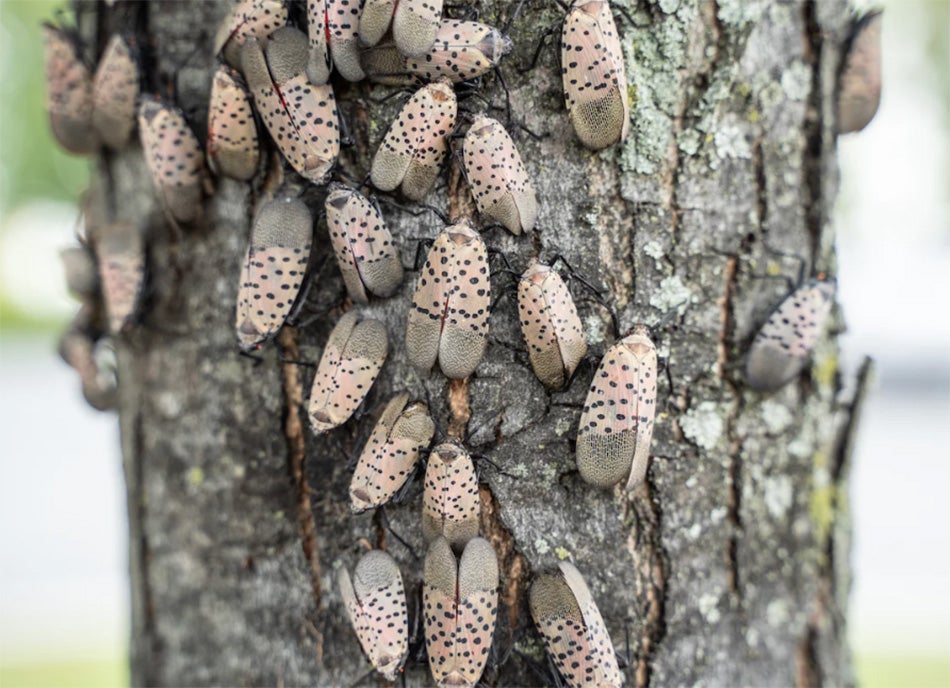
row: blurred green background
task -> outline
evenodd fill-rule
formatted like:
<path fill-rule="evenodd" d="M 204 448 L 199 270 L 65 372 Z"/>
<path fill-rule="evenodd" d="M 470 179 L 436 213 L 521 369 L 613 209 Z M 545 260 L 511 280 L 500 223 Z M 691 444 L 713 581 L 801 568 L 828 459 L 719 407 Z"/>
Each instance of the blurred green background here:
<path fill-rule="evenodd" d="M 57 247 L 69 243 L 69 227 L 79 218 L 75 203 L 88 181 L 90 161 L 61 153 L 49 136 L 45 114 L 40 22 L 52 18 L 60 3 L 43 0 L 1 0 L 0 5 L 0 187 L 0 346 L 14 337 L 42 336 L 44 342 L 64 327 L 73 309 L 59 281 L 59 265 L 57 260 L 28 261 L 38 245 L 51 256 Z M 950 0 L 890 0 L 885 3 L 885 47 L 892 42 L 917 56 L 923 71 L 898 77 L 924 80 L 941 123 L 933 146 L 944 149 L 942 184 L 936 198 L 948 199 L 946 133 L 950 120 Z M 56 686 L 126 686 L 128 678 L 124 645 L 113 643 L 98 648 L 95 637 L 78 649 L 52 635 L 47 646 L 28 652 L 0 643 L 0 688 L 23 688 Z M 886 630 L 857 628 L 856 632 L 856 666 L 860 683 L 871 688 L 898 686 L 925 688 L 950 686 L 950 640 L 928 638 L 916 652 L 904 643 L 890 651 Z M 848 150 L 844 150 L 842 204 L 859 207 L 864 201 L 860 190 L 848 185 Z M 943 226 L 944 250 L 950 237 L 950 228 Z M 124 600 L 125 590 L 115 590 L 115 598 Z M 16 635 L 16 629 L 7 627 L 4 637 Z M 844 145 L 855 147 L 862 143 L 855 138 Z M 885 80 L 885 96 L 893 84 Z M 5 578 L 0 596 L 7 594 Z M 0 613 L 0 626 L 8 623 Z M 933 545 L 946 547 L 946 540 Z M 4 359 L 10 350 L 4 345 Z"/>

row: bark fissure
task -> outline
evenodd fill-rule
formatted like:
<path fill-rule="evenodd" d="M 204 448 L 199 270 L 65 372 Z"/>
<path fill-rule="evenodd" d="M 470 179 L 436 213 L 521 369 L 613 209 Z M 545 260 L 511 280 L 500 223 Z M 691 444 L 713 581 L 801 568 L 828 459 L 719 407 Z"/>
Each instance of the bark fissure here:
<path fill-rule="evenodd" d="M 310 567 L 311 584 L 316 607 L 320 607 L 322 597 L 321 580 L 322 571 L 316 525 L 312 502 L 313 494 L 307 478 L 306 455 L 306 443 L 303 424 L 300 417 L 305 395 L 299 373 L 299 350 L 295 329 L 286 326 L 279 334 L 278 341 L 284 361 L 281 366 L 284 401 L 285 405 L 283 429 L 288 453 L 288 463 L 292 480 L 297 494 L 297 518 L 303 552 Z"/>
<path fill-rule="evenodd" d="M 818 633 L 814 624 L 809 621 L 804 636 L 799 643 L 796 654 L 796 688 L 819 688 L 822 684 L 819 662 L 816 649 L 816 645 L 818 641 Z"/>
<path fill-rule="evenodd" d="M 731 439 L 728 462 L 728 519 L 730 526 L 730 532 L 728 540 L 726 558 L 728 569 L 728 585 L 730 592 L 734 594 L 741 605 L 741 584 L 738 549 L 742 530 L 741 507 L 741 486 L 742 474 L 741 451 L 741 442 L 733 436 L 736 417 L 732 416 L 728 421 L 728 435 Z"/>
<path fill-rule="evenodd" d="M 627 506 L 633 510 L 634 522 L 628 536 L 627 548 L 634 562 L 637 576 L 637 589 L 643 619 L 639 653 L 634 671 L 636 688 L 646 688 L 650 685 L 652 674 L 652 661 L 666 632 L 665 610 L 667 586 L 667 562 L 661 539 L 661 508 L 654 498 L 654 489 L 649 476 L 631 497 Z"/>
<path fill-rule="evenodd" d="M 717 347 L 717 378 L 723 380 L 727 373 L 728 357 L 733 333 L 734 317 L 732 300 L 736 284 L 738 259 L 730 256 L 726 261 L 723 271 L 723 279 L 724 285 L 723 294 L 720 300 L 720 318 L 721 322 Z"/>
<path fill-rule="evenodd" d="M 752 157 L 755 177 L 756 189 L 756 207 L 759 229 L 763 236 L 767 234 L 768 229 L 766 225 L 768 218 L 768 203 L 767 180 L 762 150 L 762 136 L 757 136 L 752 147 Z"/>
<path fill-rule="evenodd" d="M 520 627 L 519 619 L 524 615 L 521 603 L 526 590 L 530 567 L 525 557 L 521 554 L 511 533 L 501 520 L 500 506 L 489 485 L 483 483 L 479 487 L 479 495 L 481 504 L 480 521 L 480 535 L 491 542 L 497 555 L 500 566 L 501 591 L 500 598 L 508 610 L 507 627 L 510 638 L 515 638 Z"/>
<path fill-rule="evenodd" d="M 803 128 L 806 145 L 803 150 L 802 175 L 803 206 L 811 250 L 809 263 L 814 272 L 821 244 L 821 238 L 825 220 L 826 206 L 824 196 L 825 175 L 822 164 L 824 149 L 823 93 L 821 73 L 822 65 L 822 28 L 817 16 L 817 0 L 806 0 L 803 7 L 804 17 L 804 56 L 811 66 L 811 84 Z"/>

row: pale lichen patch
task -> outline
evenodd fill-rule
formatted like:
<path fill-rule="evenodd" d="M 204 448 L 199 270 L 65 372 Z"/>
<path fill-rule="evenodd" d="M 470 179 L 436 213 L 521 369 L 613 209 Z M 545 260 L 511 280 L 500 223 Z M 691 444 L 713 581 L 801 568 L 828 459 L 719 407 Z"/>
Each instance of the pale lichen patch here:
<path fill-rule="evenodd" d="M 771 516 L 777 519 L 784 518 L 793 501 L 793 485 L 791 480 L 786 474 L 767 478 L 764 484 L 764 499 L 766 507 Z"/>
<path fill-rule="evenodd" d="M 724 414 L 716 403 L 707 401 L 699 404 L 680 419 L 680 426 L 686 437 L 702 449 L 711 450 L 719 443 L 724 431 Z"/>
<path fill-rule="evenodd" d="M 769 398 L 761 404 L 761 417 L 767 429 L 770 433 L 776 434 L 781 432 L 788 428 L 793 419 L 790 411 L 787 406 L 779 403 Z"/>
<path fill-rule="evenodd" d="M 810 68 L 800 61 L 795 60 L 783 73 L 781 77 L 781 84 L 784 94 L 789 100 L 796 101 L 800 101 L 806 99 L 810 92 L 811 88 L 812 73 Z"/>
<path fill-rule="evenodd" d="M 663 279 L 655 293 L 650 296 L 650 305 L 664 313 L 692 302 L 692 293 L 678 276 L 674 275 Z"/>

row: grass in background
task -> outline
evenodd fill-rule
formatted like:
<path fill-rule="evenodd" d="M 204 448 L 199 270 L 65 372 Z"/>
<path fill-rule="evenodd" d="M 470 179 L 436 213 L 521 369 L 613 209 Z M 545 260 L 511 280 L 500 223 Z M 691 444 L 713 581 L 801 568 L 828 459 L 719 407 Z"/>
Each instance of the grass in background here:
<path fill-rule="evenodd" d="M 862 688 L 948 688 L 950 684 L 950 652 L 944 656 L 912 656 L 858 655 L 855 659 L 855 668 L 858 680 L 858 685 Z"/>
<path fill-rule="evenodd" d="M 0 667 L 0 685 L 4 688 L 125 688 L 129 683 L 127 664 L 124 655 L 111 658 L 95 658 L 64 661 L 39 661 L 10 664 L 5 661 Z"/>

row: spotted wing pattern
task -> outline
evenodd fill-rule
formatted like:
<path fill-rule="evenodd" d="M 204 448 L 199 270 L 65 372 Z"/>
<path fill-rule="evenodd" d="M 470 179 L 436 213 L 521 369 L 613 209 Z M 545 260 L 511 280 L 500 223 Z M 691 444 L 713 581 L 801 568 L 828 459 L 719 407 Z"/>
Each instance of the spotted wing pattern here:
<path fill-rule="evenodd" d="M 140 73 L 138 59 L 131 40 L 119 35 L 113 35 L 109 42 L 97 68 L 93 83 L 93 105 L 92 121 L 104 143 L 111 148 L 120 149 L 128 143 L 136 121 L 136 103 L 139 95 L 140 83 Z"/>
<path fill-rule="evenodd" d="M 427 653 L 433 678 L 440 685 L 476 685 L 483 673 L 491 645 L 497 610 L 498 567 L 496 554 L 488 540 L 475 537 L 468 542 L 458 564 L 448 541 L 440 536 L 431 543 L 425 560 L 423 583 L 423 607 Z"/>
<path fill-rule="evenodd" d="M 247 39 L 252 36 L 262 40 L 266 39 L 279 28 L 286 25 L 288 21 L 288 4 L 283 0 L 243 0 L 234 7 L 219 27 L 215 37 L 215 53 L 220 54 L 230 66 L 237 68 L 241 67 L 241 50 Z"/>
<path fill-rule="evenodd" d="M 307 0 L 308 33 L 309 43 L 309 58 L 306 72 L 311 84 L 322 85 L 327 83 L 331 69 L 327 26 L 328 0 Z"/>
<path fill-rule="evenodd" d="M 309 82 L 306 75 L 307 53 L 307 39 L 302 33 L 291 27 L 284 27 L 274 33 L 264 52 L 256 38 L 248 40 L 243 51 L 243 67 L 255 104 L 268 131 L 282 154 L 298 173 L 314 183 L 321 183 L 329 174 L 339 153 L 340 142 L 337 109 L 331 85 L 315 86 Z"/>
<path fill-rule="evenodd" d="M 627 480 L 627 489 L 631 490 L 643 480 L 647 467 L 655 413 L 657 362 L 656 350 L 645 327 L 639 325 L 632 333 L 610 348 L 596 371 L 583 408 L 577 440 L 577 463 L 581 476 L 586 482 L 599 487 L 609 487 L 623 480 Z"/>
<path fill-rule="evenodd" d="M 377 208 L 359 192 L 337 183 L 332 183 L 325 204 L 328 228 L 332 245 L 348 291 L 353 300 L 362 303 L 367 303 L 367 291 L 381 297 L 391 296 L 402 283 L 403 271 L 397 247 Z"/>
<path fill-rule="evenodd" d="M 385 327 L 379 320 L 367 319 L 361 320 L 353 310 L 343 316 L 331 333 L 317 369 L 310 395 L 309 416 L 312 429 L 317 433 L 326 432 L 344 423 L 364 400 L 381 369 L 388 352 L 388 343 Z"/>
<path fill-rule="evenodd" d="M 490 309 L 490 277 L 487 250 L 480 236 L 469 223 L 462 221 L 446 229 L 454 248 L 450 264 L 451 286 L 446 295 L 443 327 L 439 344 L 439 363 L 444 375 L 454 379 L 460 379 L 470 376 L 481 360 L 487 346 Z"/>
<path fill-rule="evenodd" d="M 514 234 L 533 229 L 537 215 L 537 200 L 522 160 L 510 136 L 501 123 L 489 117 L 480 116 L 475 119 L 464 140 L 463 147 L 463 164 L 467 180 L 472 189 L 478 211 L 483 217 L 501 224 Z"/>
<path fill-rule="evenodd" d="M 256 172 L 260 158 L 260 145 L 250 95 L 239 74 L 225 65 L 221 65 L 214 76 L 210 99 L 208 118 L 207 157 L 210 168 L 217 174 L 241 180 L 249 180 Z"/>
<path fill-rule="evenodd" d="M 812 349 L 823 332 L 834 301 L 835 288 L 832 282 L 815 279 L 801 286 L 783 301 L 773 313 L 754 339 L 747 358 L 746 369 L 748 380 L 753 388 L 760 391 L 773 391 L 779 389 L 801 371 Z"/>
<path fill-rule="evenodd" d="M 379 190 L 390 191 L 400 187 L 405 196 L 413 200 L 421 200 L 432 187 L 448 151 L 448 136 L 454 128 L 457 112 L 457 100 L 451 85 L 446 81 L 439 81 L 420 88 L 403 107 L 379 147 L 373 161 L 371 173 L 372 182 Z"/>
<path fill-rule="evenodd" d="M 149 96 L 143 98 L 139 107 L 138 123 L 146 164 L 150 172 L 153 183 L 165 209 L 176 221 L 193 222 L 200 214 L 205 174 L 204 156 L 199 142 L 180 108 Z"/>
<path fill-rule="evenodd" d="M 624 60 L 619 37 L 609 4 L 606 0 L 574 0 L 562 29 L 561 57 L 564 97 L 570 120 L 579 138 L 586 147 L 599 150 L 625 139 L 629 131 L 630 118 Z"/>
<path fill-rule="evenodd" d="M 359 458 L 349 489 L 352 512 L 357 513 L 388 503 L 403 486 L 416 468 L 421 450 L 429 445 L 435 429 L 426 405 L 418 401 L 408 405 L 409 394 L 404 392 L 395 396 L 385 408 Z"/>
<path fill-rule="evenodd" d="M 94 245 L 100 275 L 102 292 L 111 332 L 116 333 L 124 331 L 134 322 L 143 291 L 145 276 L 145 247 L 141 231 L 135 225 L 127 223 L 114 223 L 96 227 L 93 236 Z"/>
<path fill-rule="evenodd" d="M 408 653 L 408 618 L 405 592 L 401 574 L 395 562 L 389 554 L 380 550 L 372 550 L 364 555 L 357 565 L 353 579 L 343 570 L 339 578 L 340 593 L 363 650 L 376 669 L 389 681 L 394 680 Z"/>
<path fill-rule="evenodd" d="M 446 228 L 436 239 L 419 276 L 408 319 L 406 341 L 409 360 L 416 368 L 428 369 L 438 360 L 443 373 L 452 378 L 460 379 L 471 375 L 483 356 L 487 343 L 490 290 L 490 280 L 486 248 L 481 238 L 468 222 L 463 220 Z"/>
<path fill-rule="evenodd" d="M 430 455 L 424 481 L 422 530 L 427 543 L 442 534 L 454 548 L 460 548 L 478 534 L 479 516 L 481 508 L 477 480 L 470 456 L 459 444 L 444 443 L 434 448 Z"/>
<path fill-rule="evenodd" d="M 404 64 L 407 71 L 429 81 L 444 77 L 456 83 L 473 79 L 483 75 L 492 70 L 512 48 L 512 40 L 490 25 L 472 21 L 442 20 L 431 49 L 422 56 L 405 58 Z"/>
<path fill-rule="evenodd" d="M 523 334 L 527 345 L 530 362 L 537 377 L 549 388 L 556 389 L 563 387 L 570 378 L 587 352 L 587 343 L 575 304 L 565 283 L 558 273 L 550 268 L 533 261 L 520 280 L 518 288 L 519 315 Z"/>
<path fill-rule="evenodd" d="M 601 688 L 620 688 L 622 679 L 610 639 L 598 610 L 580 574 L 572 564 L 561 561 L 558 571 L 541 575 L 534 580 L 529 595 L 529 604 L 534 621 L 543 638 L 548 652 L 569 687 L 594 686 Z"/>
<path fill-rule="evenodd" d="M 302 201 L 295 199 L 279 199 L 263 205 L 255 220 L 240 276 L 236 315 L 236 331 L 242 350 L 253 350 L 276 335 L 290 314 L 304 282 L 310 255 L 313 235 L 313 221 L 309 209 Z"/>
<path fill-rule="evenodd" d="M 91 154 L 98 150 L 100 143 L 98 135 L 92 124 L 93 98 L 90 72 L 79 56 L 76 38 L 66 31 L 48 24 L 43 24 L 45 40 L 44 46 L 45 74 L 47 93 L 46 106 L 52 132 L 60 145 L 69 152 L 79 154 Z"/>
<path fill-rule="evenodd" d="M 361 9 L 361 0 L 327 0 L 327 32 L 331 57 L 335 70 L 348 81 L 359 81 L 366 77 L 361 67 L 358 41 L 359 17 Z"/>

